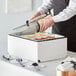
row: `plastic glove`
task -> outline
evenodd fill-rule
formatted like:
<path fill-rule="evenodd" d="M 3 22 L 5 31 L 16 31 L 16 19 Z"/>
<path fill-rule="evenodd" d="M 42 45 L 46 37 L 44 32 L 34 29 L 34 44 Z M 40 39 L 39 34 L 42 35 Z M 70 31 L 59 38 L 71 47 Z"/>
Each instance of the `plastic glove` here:
<path fill-rule="evenodd" d="M 38 20 L 38 22 L 40 25 L 40 32 L 41 32 L 45 31 L 48 27 L 53 26 L 51 25 L 55 23 L 54 22 L 51 16 L 50 15 L 42 19 Z"/>

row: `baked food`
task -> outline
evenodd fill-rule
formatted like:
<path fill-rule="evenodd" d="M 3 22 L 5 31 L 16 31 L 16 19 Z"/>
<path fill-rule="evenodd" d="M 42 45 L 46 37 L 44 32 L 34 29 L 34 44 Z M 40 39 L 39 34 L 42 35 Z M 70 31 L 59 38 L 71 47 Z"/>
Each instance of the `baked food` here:
<path fill-rule="evenodd" d="M 43 33 L 35 33 L 37 34 L 28 35 L 24 35 L 23 38 L 30 38 L 41 37 L 45 36 L 45 34 Z"/>

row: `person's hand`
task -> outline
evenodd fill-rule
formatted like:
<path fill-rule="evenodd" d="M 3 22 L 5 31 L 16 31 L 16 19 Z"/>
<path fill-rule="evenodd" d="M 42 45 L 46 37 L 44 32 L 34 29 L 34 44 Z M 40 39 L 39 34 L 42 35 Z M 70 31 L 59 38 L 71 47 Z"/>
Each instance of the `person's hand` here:
<path fill-rule="evenodd" d="M 41 15 L 41 13 L 39 12 L 35 13 L 34 16 L 29 20 L 31 20 Z"/>
<path fill-rule="evenodd" d="M 54 25 L 54 21 L 51 16 L 47 16 L 49 17 L 46 17 L 42 19 L 38 20 L 38 22 L 40 25 L 40 31 L 38 32 L 42 32 L 45 31 L 48 27 L 52 26 L 53 23 Z"/>

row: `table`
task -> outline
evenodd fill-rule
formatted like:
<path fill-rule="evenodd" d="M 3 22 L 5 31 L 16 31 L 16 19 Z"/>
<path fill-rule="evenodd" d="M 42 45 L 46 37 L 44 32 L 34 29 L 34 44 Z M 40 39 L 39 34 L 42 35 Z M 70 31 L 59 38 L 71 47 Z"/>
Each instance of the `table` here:
<path fill-rule="evenodd" d="M 40 65 L 45 65 L 45 67 L 40 70 L 36 70 L 32 68 L 28 67 L 30 68 L 26 68 L 26 65 L 25 68 L 18 65 L 10 64 L 9 62 L 2 60 L 0 60 L 0 76 L 56 76 L 56 68 L 59 64 L 64 58 L 62 59 L 55 60 L 53 61 L 49 61 L 44 63 L 40 63 Z M 68 52 L 68 56 L 72 57 L 76 57 L 76 53 Z"/>

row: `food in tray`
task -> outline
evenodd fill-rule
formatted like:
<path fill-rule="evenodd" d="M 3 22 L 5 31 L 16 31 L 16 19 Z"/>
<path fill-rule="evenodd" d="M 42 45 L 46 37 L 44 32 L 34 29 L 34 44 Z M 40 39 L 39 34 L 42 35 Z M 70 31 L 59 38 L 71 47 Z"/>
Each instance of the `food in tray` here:
<path fill-rule="evenodd" d="M 45 34 L 41 33 L 35 33 L 37 34 L 28 35 L 24 35 L 23 38 L 32 38 L 45 36 Z"/>
<path fill-rule="evenodd" d="M 43 40 L 52 39 L 56 37 L 49 34 L 43 33 L 37 33 L 35 34 L 29 35 L 25 35 L 21 37 L 29 39 L 37 40 L 40 41 L 38 40 Z"/>
<path fill-rule="evenodd" d="M 41 40 L 52 39 L 56 37 L 54 36 L 48 36 L 40 38 L 36 38 L 33 40 Z"/>

